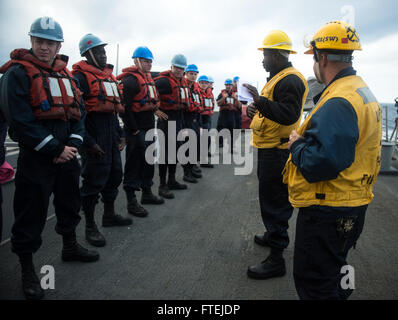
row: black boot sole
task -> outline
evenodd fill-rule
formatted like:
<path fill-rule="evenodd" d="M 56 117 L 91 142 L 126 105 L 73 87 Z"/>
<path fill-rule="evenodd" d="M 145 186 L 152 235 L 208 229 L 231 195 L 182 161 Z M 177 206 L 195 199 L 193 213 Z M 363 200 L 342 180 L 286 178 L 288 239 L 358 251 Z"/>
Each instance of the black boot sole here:
<path fill-rule="evenodd" d="M 144 204 L 160 205 L 165 203 L 165 202 L 162 198 L 161 201 L 157 201 L 145 200 L 141 200 L 141 204 L 145 205 Z"/>
<path fill-rule="evenodd" d="M 133 222 L 131 219 L 130 221 L 122 222 L 104 222 L 102 223 L 102 227 L 106 228 L 111 227 L 121 227 L 128 226 L 133 224 Z"/>
<path fill-rule="evenodd" d="M 164 198 L 167 199 L 173 199 L 175 198 L 174 194 L 169 194 L 159 193 L 159 196 Z"/>
<path fill-rule="evenodd" d="M 142 213 L 130 212 L 128 213 L 136 217 L 143 218 L 147 217 L 148 215 L 148 213 Z"/>
<path fill-rule="evenodd" d="M 106 241 L 102 241 L 104 242 L 89 240 L 86 236 L 86 241 L 91 245 L 97 247 L 104 247 L 106 245 Z"/>
<path fill-rule="evenodd" d="M 70 255 L 66 255 L 62 254 L 62 261 L 67 262 L 75 262 L 73 261 L 82 262 L 94 262 L 98 261 L 100 257 L 99 255 L 93 256 L 82 256 Z"/>
<path fill-rule="evenodd" d="M 271 278 L 282 277 L 286 275 L 286 270 L 281 271 L 279 270 L 278 270 L 264 274 L 255 273 L 248 269 L 247 272 L 248 277 L 253 279 L 262 280 L 270 279 Z"/>
<path fill-rule="evenodd" d="M 24 289 L 24 293 L 26 300 L 35 301 L 42 300 L 44 298 L 45 294 L 43 289 L 41 289 L 41 292 L 37 294 L 33 295 L 26 293 Z"/>
<path fill-rule="evenodd" d="M 183 187 L 178 186 L 168 185 L 169 190 L 186 190 L 188 189 L 187 186 L 181 186 Z"/>
<path fill-rule="evenodd" d="M 184 181 L 186 182 L 195 184 L 199 182 L 196 180 L 194 180 L 187 178 L 184 177 L 183 180 Z"/>

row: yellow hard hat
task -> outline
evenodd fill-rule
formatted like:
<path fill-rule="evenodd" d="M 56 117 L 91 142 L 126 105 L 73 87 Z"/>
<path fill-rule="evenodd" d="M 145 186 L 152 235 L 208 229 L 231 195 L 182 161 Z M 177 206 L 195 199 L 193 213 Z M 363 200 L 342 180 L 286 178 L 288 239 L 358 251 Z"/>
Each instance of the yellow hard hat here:
<path fill-rule="evenodd" d="M 346 22 L 342 21 L 334 21 L 326 24 L 318 30 L 316 34 L 315 34 L 311 43 L 311 48 L 304 54 L 313 54 L 313 46 L 315 45 L 316 49 L 321 50 L 346 50 L 344 51 L 362 50 L 359 37 L 354 27 Z"/>
<path fill-rule="evenodd" d="M 296 52 L 292 50 L 292 43 L 290 39 L 286 33 L 280 30 L 272 30 L 264 39 L 263 44 L 258 50 L 262 51 L 265 49 L 276 49 L 289 51 L 292 54 L 296 54 Z"/>

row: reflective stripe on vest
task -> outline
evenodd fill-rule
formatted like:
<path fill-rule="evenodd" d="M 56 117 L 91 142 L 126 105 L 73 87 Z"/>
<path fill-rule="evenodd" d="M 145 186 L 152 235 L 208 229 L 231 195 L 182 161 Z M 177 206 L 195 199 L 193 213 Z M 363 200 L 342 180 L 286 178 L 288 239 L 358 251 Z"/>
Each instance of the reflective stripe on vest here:
<path fill-rule="evenodd" d="M 348 101 L 355 110 L 358 120 L 359 136 L 355 152 L 355 159 L 351 166 L 339 173 L 336 179 L 314 183 L 308 183 L 289 157 L 284 172 L 284 183 L 288 183 L 289 193 L 289 200 L 294 207 L 307 207 L 313 205 L 317 205 L 337 207 L 355 207 L 369 204 L 373 198 L 372 190 L 377 178 L 380 167 L 380 159 L 382 132 L 381 109 L 378 103 L 364 81 L 359 76 L 349 76 L 337 80 L 330 85 L 322 95 L 317 105 L 297 131 L 300 135 L 305 136 L 305 132 L 310 126 L 312 116 L 329 100 L 336 98 L 342 98 Z"/>
<path fill-rule="evenodd" d="M 113 83 L 102 81 L 101 81 L 105 89 L 106 95 L 109 97 L 118 97 L 119 99 L 119 94 L 115 83 L 111 82 Z"/>
<path fill-rule="evenodd" d="M 208 98 L 205 98 L 204 101 L 205 107 L 209 107 L 209 108 L 213 107 L 213 103 L 212 99 Z"/>
<path fill-rule="evenodd" d="M 181 100 L 185 100 L 188 99 L 189 95 L 188 90 L 188 88 L 184 87 L 180 87 L 180 94 Z"/>
<path fill-rule="evenodd" d="M 234 104 L 234 98 L 229 97 L 227 98 L 226 99 L 226 103 L 229 104 Z"/>
<path fill-rule="evenodd" d="M 155 86 L 151 85 L 148 85 L 149 93 L 150 98 L 153 99 L 157 99 L 157 95 L 155 94 L 156 90 Z"/>
<path fill-rule="evenodd" d="M 305 91 L 302 98 L 302 103 L 300 116 L 296 123 L 289 126 L 286 126 L 279 124 L 264 117 L 257 111 L 249 127 L 253 130 L 252 145 L 257 148 L 263 149 L 264 148 L 272 148 L 276 147 L 280 149 L 287 149 L 290 134 L 293 130 L 297 129 L 300 123 L 304 105 L 309 91 L 306 79 L 304 77 L 299 71 L 292 67 L 290 67 L 283 70 L 272 78 L 265 86 L 262 91 L 261 96 L 265 97 L 271 101 L 273 101 L 273 95 L 275 87 L 281 80 L 290 75 L 295 75 L 299 77 L 305 86 Z"/>
<path fill-rule="evenodd" d="M 194 100 L 194 103 L 198 104 L 202 104 L 201 103 L 200 97 L 198 93 L 194 93 L 193 91 L 192 95 Z"/>

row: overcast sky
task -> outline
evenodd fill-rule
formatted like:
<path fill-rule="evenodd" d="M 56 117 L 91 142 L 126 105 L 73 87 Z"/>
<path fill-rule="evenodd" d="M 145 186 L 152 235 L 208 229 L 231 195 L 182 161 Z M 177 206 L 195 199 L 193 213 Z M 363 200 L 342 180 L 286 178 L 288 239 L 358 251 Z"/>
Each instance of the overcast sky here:
<path fill-rule="evenodd" d="M 117 1 L 103 0 L 32 0 L 0 0 L 0 65 L 9 60 L 9 53 L 15 48 L 30 47 L 28 32 L 31 24 L 35 19 L 44 15 L 52 16 L 63 28 L 65 41 L 61 53 L 68 55 L 70 59 L 69 67 L 81 59 L 78 50 L 78 44 L 81 37 L 87 33 L 93 33 L 109 44 L 107 48 L 108 62 L 116 66 L 117 43 L 120 47 L 119 62 L 119 70 L 132 64 L 131 55 L 135 48 L 142 45 L 148 46 L 154 55 L 153 71 L 163 71 L 169 69 L 172 56 L 177 53 L 183 53 L 187 58 L 189 64 L 193 63 L 198 66 L 201 74 L 211 75 L 215 79 L 216 95 L 221 91 L 225 79 L 239 76 L 262 88 L 268 75 L 262 67 L 262 53 L 257 50 L 267 33 L 274 29 L 282 29 L 292 38 L 294 50 L 299 54 L 290 56 L 294 66 L 302 72 L 306 78 L 313 75 L 313 61 L 311 56 L 304 55 L 304 39 L 306 35 L 312 35 L 325 23 L 336 19 L 349 21 L 355 23 L 364 51 L 355 53 L 354 66 L 370 87 L 380 102 L 391 103 L 398 94 L 398 5 L 395 0 L 328 1 L 312 0 L 302 1 L 284 0 L 271 1 L 265 0 L 166 0 L 121 0 Z"/>

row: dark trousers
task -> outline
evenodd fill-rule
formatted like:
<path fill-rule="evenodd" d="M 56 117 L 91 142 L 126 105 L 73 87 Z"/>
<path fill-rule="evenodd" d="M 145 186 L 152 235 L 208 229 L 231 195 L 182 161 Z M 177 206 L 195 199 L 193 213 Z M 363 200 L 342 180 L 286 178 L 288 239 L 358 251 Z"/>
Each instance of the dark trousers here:
<path fill-rule="evenodd" d="M 211 116 L 207 115 L 202 115 L 201 118 L 201 127 L 205 130 L 211 130 Z M 208 140 L 208 150 L 206 151 L 210 152 L 211 146 L 211 138 L 209 135 Z"/>
<path fill-rule="evenodd" d="M 42 243 L 41 234 L 46 223 L 48 207 L 51 194 L 54 194 L 54 204 L 57 221 L 55 228 L 56 232 L 61 235 L 67 235 L 73 233 L 81 218 L 79 214 L 80 206 L 79 182 L 80 170 L 80 164 L 76 158 L 64 164 L 60 164 L 56 165 L 52 163 L 52 159 L 47 156 L 43 156 L 34 151 L 22 149 L 21 147 L 19 155 L 15 180 L 14 208 L 15 220 L 12 230 L 12 251 L 18 254 L 29 253 L 35 253 L 40 247 Z"/>
<path fill-rule="evenodd" d="M 241 129 L 242 127 L 242 110 L 240 110 L 235 112 L 235 129 Z"/>
<path fill-rule="evenodd" d="M 165 142 L 164 146 L 160 143 L 160 153 L 164 155 L 165 163 L 160 163 L 159 166 L 160 184 L 163 185 L 166 183 L 167 170 L 169 173 L 169 177 L 175 178 L 177 158 L 177 152 L 179 147 L 181 143 L 177 141 L 177 136 L 180 130 L 182 130 L 184 121 L 183 119 L 183 115 L 181 110 L 161 110 L 169 116 L 168 120 L 159 120 L 157 126 L 158 130 L 164 133 L 165 138 Z M 174 121 L 176 126 L 176 134 L 169 137 L 175 144 L 175 149 L 176 153 L 171 156 L 175 156 L 176 164 L 169 163 L 168 158 L 168 150 L 169 146 L 168 139 L 169 139 L 168 124 L 170 121 Z"/>
<path fill-rule="evenodd" d="M 130 132 L 126 133 L 127 146 L 126 149 L 126 159 L 124 177 L 123 185 L 125 191 L 138 191 L 142 188 L 150 188 L 153 184 L 154 170 L 154 165 L 147 162 L 145 158 L 145 154 L 148 147 L 154 143 L 154 141 L 146 141 L 145 138 L 146 133 L 150 129 L 140 129 L 140 132 L 135 136 Z"/>
<path fill-rule="evenodd" d="M 279 250 L 286 249 L 289 243 L 289 239 L 287 231 L 289 226 L 288 222 L 293 213 L 293 209 L 288 199 L 288 192 L 287 185 L 282 183 L 282 173 L 290 151 L 276 148 L 270 149 L 258 149 L 258 168 L 257 173 L 259 181 L 259 195 L 261 214 L 264 225 L 266 229 L 265 237 L 272 248 Z"/>
<path fill-rule="evenodd" d="M 195 133 L 197 141 L 196 146 L 196 151 L 197 155 L 195 163 L 190 163 L 192 166 L 192 164 L 196 164 L 200 162 L 200 114 L 196 113 L 191 113 L 185 112 L 184 115 L 184 128 L 193 130 Z M 187 155 L 185 156 L 189 156 L 189 151 L 187 151 Z M 188 140 L 188 136 L 185 141 L 186 143 Z"/>
<path fill-rule="evenodd" d="M 88 153 L 86 147 L 82 147 L 82 164 L 83 168 L 82 175 L 83 180 L 81 189 L 82 203 L 82 209 L 85 211 L 93 209 L 98 201 L 99 194 L 101 194 L 103 203 L 113 203 L 117 197 L 118 193 L 118 188 L 122 181 L 123 175 L 123 171 L 119 147 L 120 139 L 114 126 L 110 126 L 106 128 L 103 128 L 103 132 L 95 137 L 97 144 L 101 147 L 105 154 L 99 158 L 93 158 Z"/>
<path fill-rule="evenodd" d="M 355 244 L 359 237 L 363 229 L 367 204 L 366 206 L 347 208 L 338 208 L 317 206 L 313 206 L 306 208 L 300 208 L 297 219 L 294 258 L 294 268 L 293 272 L 295 282 L 296 290 L 300 299 L 347 299 L 353 291 L 349 289 L 344 290 L 341 286 L 341 279 L 346 275 L 341 273 L 341 268 L 347 264 L 346 258 L 349 251 Z"/>
<path fill-rule="evenodd" d="M 229 132 L 230 136 L 228 139 L 228 142 L 231 146 L 233 142 L 233 131 L 236 127 L 235 112 L 231 110 L 223 110 L 219 112 L 219 116 L 217 126 L 217 130 L 220 131 L 226 128 Z M 219 144 L 221 148 L 224 144 L 224 139 L 221 135 L 220 137 Z M 233 151 L 231 147 L 231 152 Z"/>

